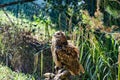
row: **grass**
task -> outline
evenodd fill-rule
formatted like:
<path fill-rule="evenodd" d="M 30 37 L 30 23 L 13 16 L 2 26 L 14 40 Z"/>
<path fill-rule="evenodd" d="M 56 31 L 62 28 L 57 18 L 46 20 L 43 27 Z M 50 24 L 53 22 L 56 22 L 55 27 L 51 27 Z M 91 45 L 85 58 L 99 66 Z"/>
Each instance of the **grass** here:
<path fill-rule="evenodd" d="M 97 18 L 97 19 L 93 17 L 90 17 L 88 13 L 86 11 L 82 16 L 83 19 L 82 20 L 84 24 L 84 25 L 79 26 L 75 31 L 71 34 L 77 37 L 72 39 L 74 43 L 74 44 L 78 46 L 80 51 L 80 61 L 83 65 L 85 69 L 85 74 L 83 76 L 83 80 L 85 79 L 90 80 L 115 80 L 117 79 L 118 69 L 117 61 L 118 57 L 118 45 L 120 45 L 115 43 L 117 42 L 114 37 L 113 39 L 113 34 L 105 33 L 103 32 L 105 31 L 96 31 L 97 28 L 99 30 L 98 26 L 99 26 L 103 28 L 107 27 L 103 25 L 101 21 Z M 77 79 L 79 79 L 78 77 Z"/>
<path fill-rule="evenodd" d="M 9 68 L 6 66 L 4 66 L 0 65 L 0 80 L 34 80 L 36 79 L 32 76 L 28 74 L 25 75 L 24 73 L 19 73 L 21 72 L 18 73 L 13 71 Z"/>
<path fill-rule="evenodd" d="M 85 70 L 85 74 L 83 76 L 83 80 L 85 79 L 90 80 L 113 80 L 117 79 L 117 71 L 118 73 L 117 69 L 118 67 L 116 63 L 117 63 L 118 47 L 118 45 L 115 45 L 115 40 L 111 37 L 110 36 L 112 35 L 109 35 L 109 38 L 107 38 L 104 34 L 102 37 L 102 33 L 100 33 L 101 37 L 101 38 L 92 32 L 84 31 L 86 32 L 84 32 L 78 35 L 82 36 L 82 40 L 81 38 L 78 40 L 79 36 L 75 41 L 77 41 L 77 39 L 79 43 L 78 47 L 80 48 L 80 61 L 84 66 Z M 84 34 L 84 38 L 83 36 Z"/>
<path fill-rule="evenodd" d="M 118 80 L 120 79 L 120 45 L 118 51 L 119 51 L 118 58 Z"/>

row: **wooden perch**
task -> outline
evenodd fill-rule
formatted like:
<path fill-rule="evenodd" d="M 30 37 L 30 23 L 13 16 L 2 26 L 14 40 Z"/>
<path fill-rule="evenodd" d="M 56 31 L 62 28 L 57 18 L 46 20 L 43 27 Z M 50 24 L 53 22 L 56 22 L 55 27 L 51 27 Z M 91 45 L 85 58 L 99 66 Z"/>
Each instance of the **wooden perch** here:
<path fill-rule="evenodd" d="M 55 73 L 46 73 L 44 74 L 45 80 L 71 80 L 69 79 L 71 75 L 68 70 L 61 69 L 59 70 L 58 71 L 58 72 L 54 74 Z"/>
<path fill-rule="evenodd" d="M 16 1 L 3 4 L 0 4 L 0 8 L 3 8 L 4 7 L 13 5 L 21 3 L 22 5 L 22 3 L 31 2 L 35 0 L 22 0 L 20 1 Z"/>

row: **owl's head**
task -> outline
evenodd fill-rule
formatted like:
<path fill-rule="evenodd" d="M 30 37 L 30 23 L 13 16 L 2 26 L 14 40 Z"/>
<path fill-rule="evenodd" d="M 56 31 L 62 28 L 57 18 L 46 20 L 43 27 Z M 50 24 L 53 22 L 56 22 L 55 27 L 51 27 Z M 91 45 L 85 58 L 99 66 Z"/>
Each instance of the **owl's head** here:
<path fill-rule="evenodd" d="M 53 36 L 56 42 L 60 44 L 67 44 L 67 40 L 64 32 L 60 31 L 56 31 L 58 32 L 55 32 L 54 36 Z"/>
<path fill-rule="evenodd" d="M 57 31 L 56 33 L 55 31 L 54 37 L 57 38 L 64 38 L 65 37 L 65 33 L 61 31 Z"/>

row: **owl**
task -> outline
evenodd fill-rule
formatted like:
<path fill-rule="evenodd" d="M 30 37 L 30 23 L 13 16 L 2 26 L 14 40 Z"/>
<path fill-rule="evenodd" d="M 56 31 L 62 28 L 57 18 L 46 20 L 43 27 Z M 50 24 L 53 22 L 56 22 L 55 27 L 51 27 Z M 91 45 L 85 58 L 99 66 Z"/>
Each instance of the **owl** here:
<path fill-rule="evenodd" d="M 79 52 L 78 48 L 75 47 L 72 43 L 68 42 L 64 33 L 65 32 L 59 31 L 58 31 L 53 35 L 52 40 L 51 48 L 53 60 L 55 64 L 56 67 L 59 68 L 63 68 L 67 70 L 72 74 L 70 75 L 80 75 L 78 74 L 83 73 L 85 72 L 83 67 L 79 62 Z"/>

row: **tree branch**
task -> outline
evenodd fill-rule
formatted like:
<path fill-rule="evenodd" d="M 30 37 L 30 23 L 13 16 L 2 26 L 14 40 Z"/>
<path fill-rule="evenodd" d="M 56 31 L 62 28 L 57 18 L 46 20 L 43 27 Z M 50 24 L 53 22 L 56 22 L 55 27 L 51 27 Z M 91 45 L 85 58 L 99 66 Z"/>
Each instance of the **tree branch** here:
<path fill-rule="evenodd" d="M 9 2 L 11 3 L 0 4 L 0 8 L 2 8 L 8 6 L 14 5 L 19 3 L 23 4 L 24 3 L 35 1 L 36 0 L 21 0 L 23 1 L 19 1 Z"/>

